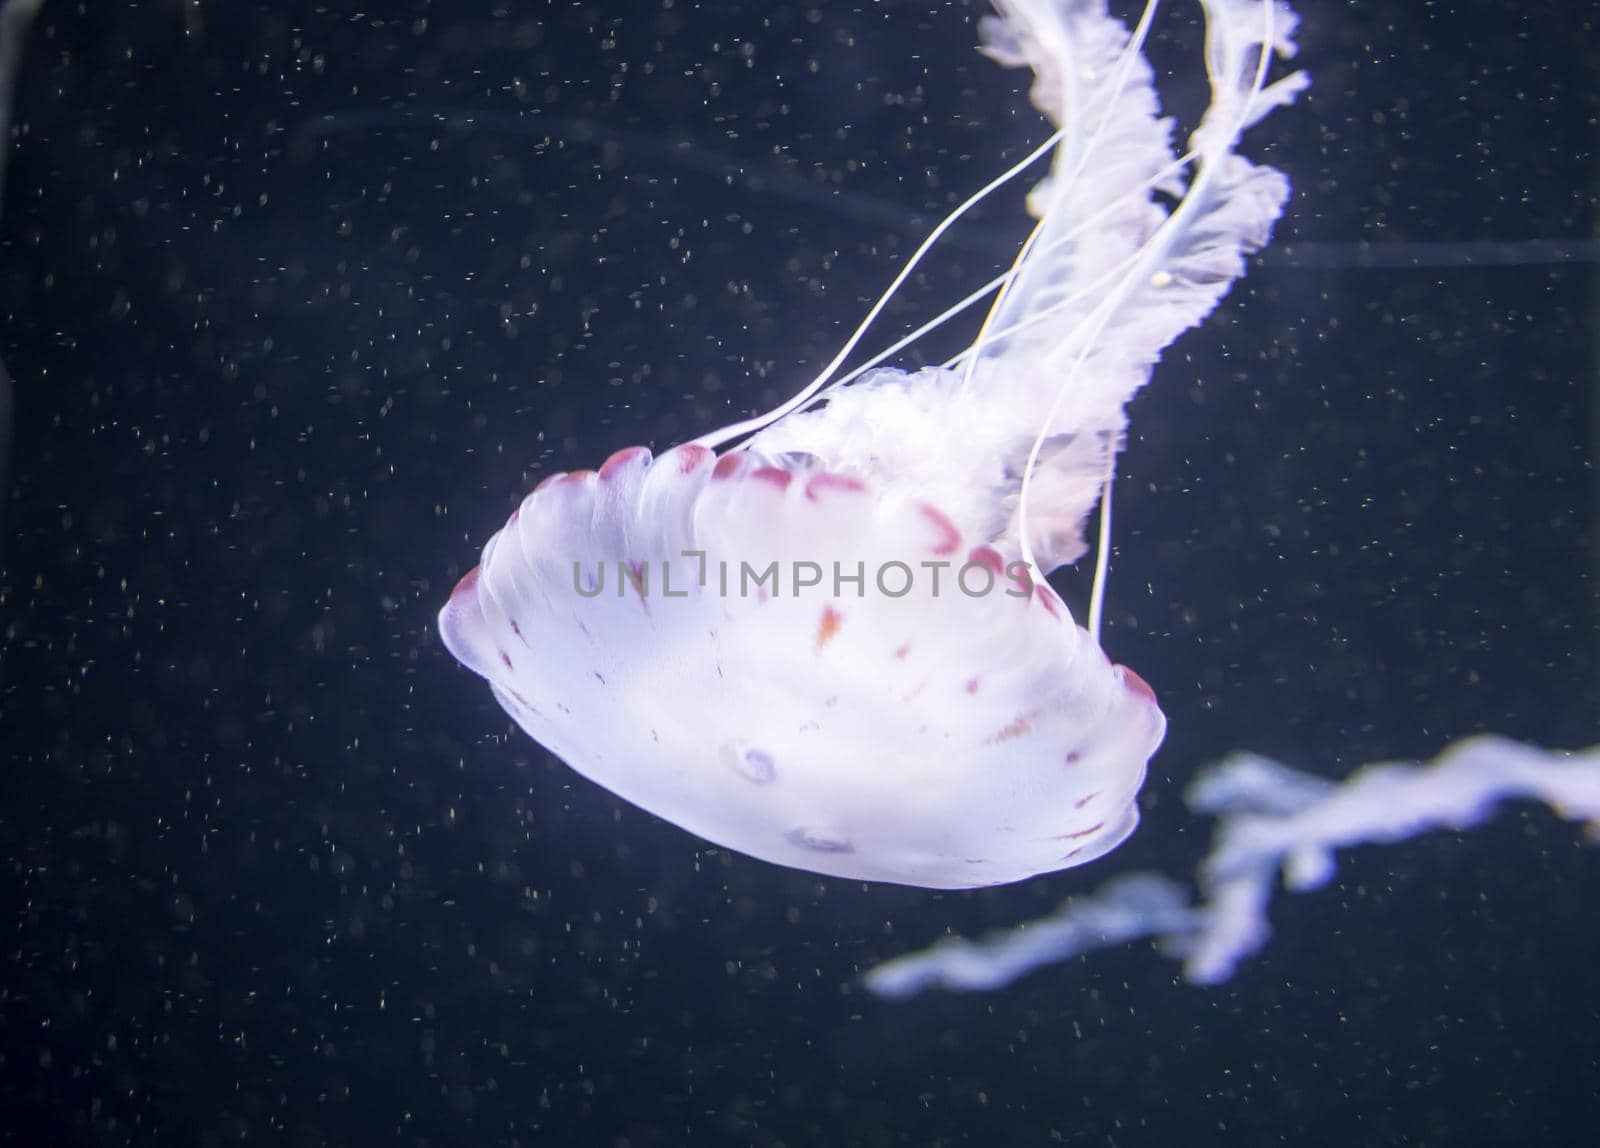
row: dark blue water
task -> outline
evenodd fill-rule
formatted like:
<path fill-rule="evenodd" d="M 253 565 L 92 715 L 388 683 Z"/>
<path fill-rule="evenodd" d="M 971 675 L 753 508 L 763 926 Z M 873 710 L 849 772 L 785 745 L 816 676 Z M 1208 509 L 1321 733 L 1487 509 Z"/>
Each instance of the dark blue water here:
<path fill-rule="evenodd" d="M 17 382 L 15 438 L 0 557 L 0 1137 L 17 1144 L 1013 1145 L 1578 1143 L 1600 1115 L 1599 857 L 1549 811 L 1519 806 L 1487 828 L 1347 855 L 1333 887 L 1278 903 L 1273 944 L 1226 986 L 1199 990 L 1144 945 L 1072 962 L 995 994 L 881 1003 L 858 987 L 859 970 L 939 937 L 1023 920 L 1125 868 L 1189 872 L 1207 841 L 1178 798 L 1194 769 L 1242 746 L 1332 775 L 1487 729 L 1557 747 L 1598 741 L 1596 141 L 1600 36 L 1593 4 L 1307 5 L 1301 60 L 1315 86 L 1254 142 L 1297 186 L 1276 250 L 1165 362 L 1137 403 L 1121 475 L 1107 648 L 1153 683 L 1171 720 L 1134 840 L 1096 867 L 997 891 L 943 895 L 822 880 L 718 852 L 583 782 L 522 736 L 437 641 L 433 613 L 484 541 L 537 478 L 641 441 L 660 449 L 784 397 L 829 356 L 928 225 L 1044 135 L 1020 84 L 974 51 L 973 11 L 959 6 L 617 5 L 72 5 L 48 0 L 26 51 L 0 244 L 0 354 Z M 884 343 L 1005 264 L 1025 228 L 1015 197 L 984 211 L 892 313 Z M 1180 101 L 1198 96 L 1193 13 L 1174 3 L 1152 49 Z"/>

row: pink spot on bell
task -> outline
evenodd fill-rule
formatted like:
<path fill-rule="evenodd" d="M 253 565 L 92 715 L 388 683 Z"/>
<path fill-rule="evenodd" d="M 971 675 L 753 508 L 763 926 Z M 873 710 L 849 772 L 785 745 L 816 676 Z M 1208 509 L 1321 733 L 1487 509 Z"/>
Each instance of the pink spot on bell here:
<path fill-rule="evenodd" d="M 965 690 L 970 695 L 975 695 L 979 689 L 980 680 L 977 676 L 968 680 L 965 684 Z"/>
<path fill-rule="evenodd" d="M 452 601 L 466 596 L 476 594 L 476 588 L 481 572 L 481 567 L 474 567 L 462 576 L 451 592 L 450 597 Z"/>
<path fill-rule="evenodd" d="M 831 605 L 824 605 L 819 621 L 816 644 L 819 652 L 836 636 L 842 624 L 843 619 L 842 614 Z"/>
<path fill-rule="evenodd" d="M 994 548 L 987 546 L 980 546 L 975 548 L 969 553 L 968 562 L 988 569 L 997 576 L 1004 575 L 1004 562 L 1002 557 Z"/>
<path fill-rule="evenodd" d="M 633 589 L 643 602 L 646 596 L 645 576 L 647 567 L 641 562 L 631 560 L 626 563 L 625 568 L 627 577 Z"/>
<path fill-rule="evenodd" d="M 720 457 L 713 468 L 712 475 L 714 479 L 727 479 L 743 472 L 746 465 L 746 459 L 743 454 L 736 452 L 730 452 Z"/>
<path fill-rule="evenodd" d="M 1052 617 L 1059 619 L 1061 615 L 1057 605 L 1057 598 L 1055 592 L 1045 582 L 1034 585 L 1035 597 Z"/>
<path fill-rule="evenodd" d="M 1065 761 L 1066 765 L 1071 766 L 1079 764 L 1082 760 L 1082 756 L 1081 752 L 1077 750 L 1072 750 L 1066 756 Z"/>
<path fill-rule="evenodd" d="M 821 493 L 827 492 L 858 493 L 865 491 L 867 485 L 861 480 L 852 476 L 827 473 L 812 475 L 806 482 L 806 496 L 809 500 L 816 501 Z"/>
<path fill-rule="evenodd" d="M 521 706 L 525 709 L 534 712 L 538 712 L 521 694 L 514 690 L 506 688 L 505 692 Z"/>
<path fill-rule="evenodd" d="M 1113 668 L 1121 674 L 1124 684 L 1130 691 L 1147 699 L 1153 704 L 1158 700 L 1152 687 L 1136 672 L 1124 665 L 1118 664 Z"/>
<path fill-rule="evenodd" d="M 1030 732 L 1032 728 L 1028 715 L 1020 715 L 987 740 L 991 744 L 1011 740 Z"/>
<path fill-rule="evenodd" d="M 1093 801 L 1100 795 L 1098 791 L 1082 798 L 1075 802 L 1074 809 L 1081 809 L 1085 807 Z"/>
<path fill-rule="evenodd" d="M 715 455 L 710 449 L 694 444 L 687 444 L 678 448 L 673 452 L 677 460 L 678 469 L 681 474 L 688 474 L 712 459 Z"/>
<path fill-rule="evenodd" d="M 750 472 L 750 478 L 773 486 L 780 491 L 787 490 L 794 477 L 790 472 L 779 468 L 769 467 L 761 467 Z"/>
<path fill-rule="evenodd" d="M 644 446 L 634 446 L 618 450 L 608 457 L 601 466 L 598 473 L 601 481 L 609 481 L 615 478 L 617 474 L 631 463 L 642 456 L 648 458 L 650 451 Z"/>
<path fill-rule="evenodd" d="M 555 484 L 566 477 L 566 472 L 558 472 L 546 476 L 538 482 L 534 488 L 535 493 Z"/>
<path fill-rule="evenodd" d="M 961 534 L 955 525 L 943 512 L 932 506 L 924 504 L 919 509 L 923 517 L 935 528 L 936 536 L 931 546 L 932 552 L 938 555 L 949 555 L 957 550 L 961 542 Z"/>
<path fill-rule="evenodd" d="M 1072 840 L 1076 840 L 1091 836 L 1101 831 L 1104 827 L 1104 822 L 1102 821 L 1084 830 L 1057 836 L 1052 839 L 1065 841 Z"/>
<path fill-rule="evenodd" d="M 910 649 L 910 643 L 902 645 L 894 651 L 894 659 L 902 661 L 907 659 Z"/>

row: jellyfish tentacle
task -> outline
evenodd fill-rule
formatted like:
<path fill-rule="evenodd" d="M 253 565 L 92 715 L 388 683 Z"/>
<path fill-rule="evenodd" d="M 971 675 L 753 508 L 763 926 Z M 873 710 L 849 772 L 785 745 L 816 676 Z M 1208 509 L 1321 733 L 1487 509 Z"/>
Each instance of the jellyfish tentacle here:
<path fill-rule="evenodd" d="M 1100 513 L 1095 563 L 1086 629 L 1095 642 L 1099 643 L 1104 610 L 1104 601 L 1108 579 L 1111 541 L 1112 499 L 1115 458 L 1114 454 L 1108 461 L 1106 473 L 1102 483 Z"/>
<path fill-rule="evenodd" d="M 786 402 L 761 415 L 731 425 L 697 438 L 695 444 L 714 448 L 744 435 L 760 430 L 802 406 L 826 386 L 887 304 L 945 232 L 973 207 L 1047 155 L 1059 143 L 1059 132 L 1042 143 L 1020 161 L 967 198 L 938 223 L 918 247 L 841 348 L 813 381 Z"/>
<path fill-rule="evenodd" d="M 1267 84 L 1272 55 L 1292 56 L 1295 17 L 1272 0 L 1201 0 L 1207 17 L 1207 61 L 1212 101 L 1190 141 L 1199 161 L 1191 181 L 1155 185 L 1178 200 L 1170 212 L 1146 194 L 1119 193 L 1115 178 L 1091 187 L 1070 177 L 1086 159 L 1062 146 L 1033 204 L 1044 228 L 1062 230 L 1096 203 L 1121 205 L 1100 231 L 1057 247 L 1046 244 L 1013 281 L 1001 311 L 1015 326 L 1053 305 L 1096 266 L 1119 265 L 1125 268 L 1110 288 L 1026 338 L 1016 338 L 993 355 L 1000 368 L 1049 381 L 1035 439 L 1022 470 L 1016 533 L 1024 556 L 1035 565 L 1032 497 L 1035 474 L 1045 444 L 1063 429 L 1081 431 L 1089 418 L 1106 436 L 1082 438 L 1086 451 L 1101 441 L 1112 457 L 1119 451 L 1125 422 L 1122 406 L 1149 377 L 1149 364 L 1176 335 L 1205 316 L 1243 271 L 1243 255 L 1263 245 L 1289 191 L 1281 172 L 1251 164 L 1234 150 L 1242 133 L 1274 107 L 1290 102 L 1307 81 L 1300 72 Z M 1112 107 L 1118 119 L 1106 135 L 1098 162 L 1113 172 L 1146 173 L 1140 187 L 1171 166 L 1170 121 L 1158 117 L 1153 75 L 1141 56 L 1136 62 L 1136 80 L 1115 103 L 1097 103 L 1096 78 L 1107 70 L 1104 60 L 1124 61 L 1122 26 L 1107 15 L 1103 0 L 1002 0 L 1000 25 L 989 24 L 990 37 L 1005 34 L 1007 47 L 1036 70 L 1032 100 L 1072 140 L 1090 105 Z M 1078 487 L 1066 504 L 1049 507 L 1053 533 L 1085 520 L 1101 493 L 1094 483 Z M 1080 471 L 1097 469 L 1074 457 L 1068 461 Z M 1058 559 L 1047 552 L 1045 569 Z"/>

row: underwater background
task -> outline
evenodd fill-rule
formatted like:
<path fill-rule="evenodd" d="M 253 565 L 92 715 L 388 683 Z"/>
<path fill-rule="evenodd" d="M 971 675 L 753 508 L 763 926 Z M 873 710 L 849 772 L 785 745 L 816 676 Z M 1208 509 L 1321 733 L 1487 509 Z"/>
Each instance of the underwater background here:
<path fill-rule="evenodd" d="M 21 59 L 0 238 L 0 357 L 16 383 L 0 568 L 0 1142 L 23 1144 L 1013 1145 L 1586 1143 L 1600 1115 L 1600 855 L 1542 806 L 1516 805 L 1484 828 L 1347 852 L 1330 887 L 1275 902 L 1273 941 L 1223 986 L 1197 988 L 1145 943 L 1050 967 L 996 993 L 876 1000 L 859 974 L 947 934 L 1009 926 L 1135 867 L 1190 874 L 1210 833 L 1179 799 L 1198 767 L 1243 747 L 1334 777 L 1371 760 L 1423 757 L 1476 730 L 1567 748 L 1600 742 L 1597 441 L 1600 8 L 1586 3 L 1302 3 L 1301 58 L 1314 86 L 1246 142 L 1296 187 L 1274 243 L 1206 325 L 1175 343 L 1135 405 L 1120 476 L 1105 646 L 1152 683 L 1170 720 L 1131 841 L 1095 865 L 988 892 L 945 894 L 824 879 L 719 851 L 586 783 L 528 739 L 440 645 L 433 617 L 482 544 L 538 479 L 642 442 L 658 450 L 786 397 L 826 361 L 932 223 L 1048 133 L 1022 94 L 1028 78 L 976 53 L 977 4 L 237 4 L 45 0 Z M 984 207 L 894 307 L 871 347 L 882 346 L 1006 266 L 1028 228 L 1017 192 Z M 1203 102 L 1198 6 L 1169 4 L 1149 49 L 1180 122 Z M 939 360 L 971 336 L 944 332 L 901 363 Z M 1087 600 L 1086 568 L 1056 580 L 1075 608 Z"/>

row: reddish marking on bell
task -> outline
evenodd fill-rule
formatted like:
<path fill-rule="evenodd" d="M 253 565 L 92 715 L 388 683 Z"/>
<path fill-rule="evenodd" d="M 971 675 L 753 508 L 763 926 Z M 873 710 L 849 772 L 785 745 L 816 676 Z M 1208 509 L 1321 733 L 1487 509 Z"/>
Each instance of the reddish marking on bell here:
<path fill-rule="evenodd" d="M 1061 615 L 1056 604 L 1056 596 L 1053 590 L 1045 583 L 1035 584 L 1035 597 L 1052 617 L 1059 619 Z"/>
<path fill-rule="evenodd" d="M 631 560 L 626 563 L 626 574 L 635 592 L 638 596 L 641 604 L 648 613 L 649 605 L 645 585 L 646 569 L 643 563 Z"/>
<path fill-rule="evenodd" d="M 931 548 L 933 553 L 940 555 L 953 554 L 961 544 L 961 534 L 954 524 L 943 512 L 932 506 L 924 504 L 918 508 L 921 513 L 935 528 L 939 536 Z"/>
<path fill-rule="evenodd" d="M 538 712 L 521 694 L 514 690 L 509 689 L 505 689 L 505 693 L 515 700 L 519 705 L 528 710 L 536 713 Z"/>
<path fill-rule="evenodd" d="M 481 567 L 474 567 L 461 577 L 453 589 L 450 596 L 451 600 L 469 595 L 475 595 L 477 585 L 481 571 Z"/>
<path fill-rule="evenodd" d="M 789 472 L 780 468 L 768 467 L 760 467 L 750 472 L 748 478 L 770 484 L 780 491 L 787 490 L 794 476 Z"/>
<path fill-rule="evenodd" d="M 730 452 L 720 457 L 712 469 L 712 477 L 716 479 L 726 479 L 742 472 L 746 465 L 746 459 L 743 454 L 736 452 Z"/>
<path fill-rule="evenodd" d="M 678 448 L 673 452 L 676 456 L 679 472 L 683 474 L 688 474 L 713 458 L 715 454 L 710 449 L 694 444 L 687 444 Z"/>
<path fill-rule="evenodd" d="M 1068 751 L 1065 760 L 1066 765 L 1071 766 L 1077 765 L 1082 759 L 1082 754 L 1079 750 Z"/>
<path fill-rule="evenodd" d="M 598 473 L 601 481 L 609 481 L 614 479 L 618 473 L 642 455 L 648 458 L 650 451 L 645 446 L 634 446 L 617 450 L 603 462 Z"/>
<path fill-rule="evenodd" d="M 508 619 L 511 630 L 525 645 L 529 644 L 524 636 L 516 619 Z"/>
<path fill-rule="evenodd" d="M 1114 669 L 1121 671 L 1125 686 L 1132 692 L 1145 698 L 1154 704 L 1158 700 L 1152 687 L 1137 673 L 1125 665 L 1117 664 Z"/>
<path fill-rule="evenodd" d="M 907 659 L 910 649 L 909 643 L 902 645 L 894 651 L 894 659 L 902 661 Z"/>
<path fill-rule="evenodd" d="M 965 690 L 970 695 L 974 695 L 979 691 L 980 678 L 974 677 L 965 682 Z"/>
<path fill-rule="evenodd" d="M 566 472 L 558 472 L 546 476 L 537 483 L 534 489 L 534 494 L 565 478 Z"/>
<path fill-rule="evenodd" d="M 1072 833 L 1056 836 L 1051 839 L 1061 841 L 1076 840 L 1092 836 L 1103 829 L 1105 823 L 1102 821 L 1087 829 Z"/>
<path fill-rule="evenodd" d="M 866 484 L 861 480 L 852 476 L 829 473 L 815 474 L 806 481 L 805 496 L 812 501 L 817 501 L 820 493 L 827 492 L 860 493 L 866 491 Z"/>
<path fill-rule="evenodd" d="M 1002 556 L 991 547 L 985 545 L 974 548 L 969 554 L 968 559 L 969 564 L 979 565 L 988 569 L 997 576 L 1004 575 L 1004 562 Z"/>
<path fill-rule="evenodd" d="M 505 529 L 509 529 L 515 526 L 520 517 L 520 505 L 513 510 L 505 525 Z"/>
<path fill-rule="evenodd" d="M 501 660 L 507 669 L 515 670 L 511 659 L 506 651 L 500 649 L 499 654 Z"/>
<path fill-rule="evenodd" d="M 1085 807 L 1100 796 L 1099 790 L 1078 800 L 1073 807 L 1076 809 L 1081 809 Z"/>
<path fill-rule="evenodd" d="M 579 470 L 552 476 L 551 485 L 582 485 L 595 476 L 596 472 L 592 470 Z"/>
<path fill-rule="evenodd" d="M 992 744 L 1011 740 L 1030 732 L 1032 728 L 1027 715 L 1020 715 L 1003 728 L 994 736 L 988 739 L 988 743 Z"/>
<path fill-rule="evenodd" d="M 819 652 L 836 636 L 842 624 L 843 618 L 842 614 L 831 605 L 824 605 L 818 625 L 816 646 Z"/>

